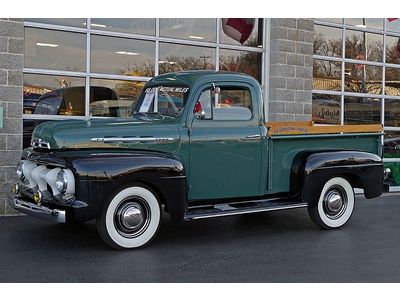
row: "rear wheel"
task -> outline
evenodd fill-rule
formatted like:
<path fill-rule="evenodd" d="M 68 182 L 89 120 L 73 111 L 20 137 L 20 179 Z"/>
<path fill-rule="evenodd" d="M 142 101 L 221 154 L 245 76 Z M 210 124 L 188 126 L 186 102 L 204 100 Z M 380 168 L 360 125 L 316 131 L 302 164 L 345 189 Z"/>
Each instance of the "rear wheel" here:
<path fill-rule="evenodd" d="M 111 246 L 118 249 L 125 249 L 142 247 L 149 243 L 156 234 L 161 222 L 161 210 L 160 205 L 154 193 L 149 189 L 143 186 L 132 186 L 121 191 L 108 201 L 97 221 L 97 227 L 100 235 L 105 242 Z"/>
<path fill-rule="evenodd" d="M 308 211 L 311 218 L 314 223 L 321 228 L 328 229 L 338 228 L 346 224 L 352 214 L 354 207 L 354 192 L 350 183 L 345 179 L 341 177 L 334 177 L 325 183 L 320 195 L 318 202 L 308 207 Z"/>

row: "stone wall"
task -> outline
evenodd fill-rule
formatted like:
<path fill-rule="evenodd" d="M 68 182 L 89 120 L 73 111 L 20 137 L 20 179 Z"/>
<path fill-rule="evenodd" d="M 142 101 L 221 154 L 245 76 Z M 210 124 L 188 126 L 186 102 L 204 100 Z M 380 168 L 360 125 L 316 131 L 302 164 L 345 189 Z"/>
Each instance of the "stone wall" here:
<path fill-rule="evenodd" d="M 9 215 L 17 213 L 6 204 L 6 196 L 10 189 L 11 183 L 15 181 L 15 167 L 19 160 L 21 154 L 22 144 L 22 122 L 23 84 L 23 73 L 24 34 L 23 19 L 0 19 L 0 106 L 4 111 L 3 128 L 0 128 L 0 215 Z"/>
<path fill-rule="evenodd" d="M 295 19 L 291 18 L 281 19 L 282 18 L 271 19 L 270 44 L 270 56 L 269 105 L 268 109 L 269 121 L 294 121 L 311 120 L 312 84 L 313 42 L 314 24 L 313 20 L 305 19 Z"/>

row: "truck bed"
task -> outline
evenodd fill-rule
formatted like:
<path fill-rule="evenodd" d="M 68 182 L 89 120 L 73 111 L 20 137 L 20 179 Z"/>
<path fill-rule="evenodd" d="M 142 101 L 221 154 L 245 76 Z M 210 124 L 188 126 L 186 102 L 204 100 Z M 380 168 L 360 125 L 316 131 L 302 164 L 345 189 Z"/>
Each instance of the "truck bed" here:
<path fill-rule="evenodd" d="M 318 126 L 313 124 L 313 122 L 268 122 L 266 125 L 268 129 L 267 146 L 268 164 L 268 174 L 266 174 L 266 194 L 285 192 L 289 190 L 290 173 L 292 162 L 296 154 L 302 151 L 323 150 L 350 150 L 363 151 L 382 156 L 381 137 L 383 133 L 383 127 L 379 124 L 357 125 L 326 125 Z"/>

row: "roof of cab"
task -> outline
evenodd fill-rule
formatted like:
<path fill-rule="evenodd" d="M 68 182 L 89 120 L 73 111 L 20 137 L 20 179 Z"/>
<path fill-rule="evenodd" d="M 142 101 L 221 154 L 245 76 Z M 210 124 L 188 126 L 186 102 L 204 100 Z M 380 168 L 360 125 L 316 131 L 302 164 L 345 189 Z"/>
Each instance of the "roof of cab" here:
<path fill-rule="evenodd" d="M 157 76 L 150 80 L 148 84 L 151 85 L 156 85 L 162 82 L 164 85 L 166 81 L 167 82 L 176 83 L 191 86 L 196 82 L 206 77 L 213 76 L 217 75 L 222 77 L 225 76 L 231 78 L 231 79 L 236 78 L 246 78 L 257 82 L 255 78 L 246 74 L 236 72 L 218 71 L 214 71 L 196 70 L 194 71 L 187 71 L 168 73 Z"/>

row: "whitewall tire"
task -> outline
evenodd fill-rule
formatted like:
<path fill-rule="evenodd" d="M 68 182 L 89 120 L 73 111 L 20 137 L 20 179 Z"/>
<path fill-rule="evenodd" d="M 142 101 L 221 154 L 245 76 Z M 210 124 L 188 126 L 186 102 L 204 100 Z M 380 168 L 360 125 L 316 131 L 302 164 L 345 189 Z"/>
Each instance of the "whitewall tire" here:
<path fill-rule="evenodd" d="M 314 223 L 321 228 L 326 229 L 332 229 L 341 227 L 347 223 L 351 216 L 354 208 L 354 191 L 350 183 L 345 179 L 341 177 L 334 177 L 325 183 L 322 189 L 318 202 L 308 207 L 308 211 L 311 218 Z"/>
<path fill-rule="evenodd" d="M 142 247 L 149 243 L 156 234 L 160 224 L 162 215 L 160 205 L 155 194 L 149 188 L 142 186 L 133 186 L 124 189 L 119 192 L 111 199 L 107 202 L 101 214 L 97 220 L 97 227 L 100 235 L 105 242 L 111 246 L 118 249 L 126 249 Z"/>

